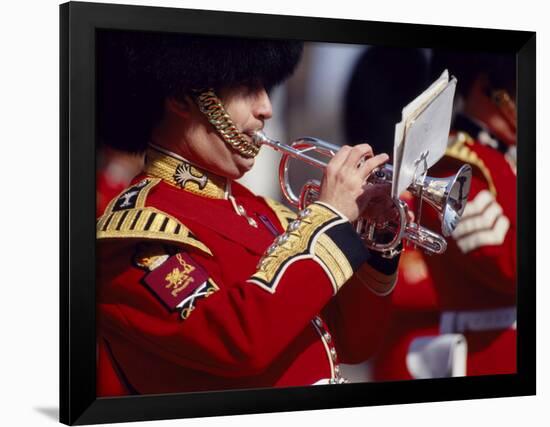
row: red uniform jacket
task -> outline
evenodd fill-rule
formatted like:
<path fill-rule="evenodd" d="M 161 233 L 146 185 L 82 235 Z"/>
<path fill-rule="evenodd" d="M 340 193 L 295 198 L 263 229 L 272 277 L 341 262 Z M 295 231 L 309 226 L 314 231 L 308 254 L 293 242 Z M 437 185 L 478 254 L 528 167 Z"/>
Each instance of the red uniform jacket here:
<path fill-rule="evenodd" d="M 380 339 L 387 314 L 388 295 L 394 284 L 397 259 L 387 260 L 365 249 L 350 223 L 331 207 L 320 203 L 313 203 L 298 216 L 283 206 L 252 194 L 242 186 L 201 170 L 175 155 L 156 148 L 148 150 L 145 172 L 136 178 L 131 186 L 111 202 L 97 224 L 98 250 L 97 312 L 98 320 L 98 396 L 108 396 L 132 393 L 145 394 L 342 382 L 338 362 L 356 363 L 370 357 Z"/>
<path fill-rule="evenodd" d="M 415 378 L 410 356 L 414 353 L 414 343 L 448 334 L 462 335 L 467 348 L 465 375 L 480 375 L 510 373 L 516 372 L 515 298 L 516 286 L 516 187 L 515 164 L 510 147 L 505 145 L 479 124 L 459 115 L 455 124 L 458 131 L 454 133 L 446 156 L 430 169 L 429 176 L 453 176 L 463 163 L 472 165 L 473 177 L 465 212 L 453 235 L 447 238 L 448 246 L 446 253 L 440 256 L 425 256 L 423 261 L 417 259 L 418 252 L 407 250 L 401 259 L 398 284 L 393 295 L 393 314 L 390 328 L 377 355 L 373 371 L 375 380 L 401 380 Z M 422 224 L 435 231 L 440 230 L 440 221 L 431 207 L 423 207 Z M 422 275 L 426 262 L 429 274 Z M 450 373 L 431 373 L 436 376 Z"/>
<path fill-rule="evenodd" d="M 456 125 L 461 131 L 455 133 L 453 143 L 447 151 L 447 156 L 432 169 L 435 177 L 455 174 L 460 163 L 468 162 L 473 167 L 473 178 L 466 208 L 457 227 L 449 239 L 447 252 L 441 257 L 426 257 L 442 313 L 440 333 L 462 333 L 466 338 L 468 349 L 467 375 L 510 373 L 516 372 L 516 335 L 515 326 L 516 279 L 516 179 L 514 147 L 509 147 L 491 135 L 489 130 L 463 116 L 459 116 Z"/>

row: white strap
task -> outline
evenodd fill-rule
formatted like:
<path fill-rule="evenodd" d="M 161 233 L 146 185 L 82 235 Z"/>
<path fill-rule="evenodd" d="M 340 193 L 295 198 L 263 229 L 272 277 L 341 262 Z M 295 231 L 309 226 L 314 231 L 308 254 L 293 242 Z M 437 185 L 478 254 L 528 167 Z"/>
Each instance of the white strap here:
<path fill-rule="evenodd" d="M 418 337 L 411 342 L 406 358 L 406 364 L 410 374 L 415 379 L 435 378 L 465 376 L 466 375 L 467 345 L 465 337 L 460 334 L 444 334 L 446 335 Z"/>
<path fill-rule="evenodd" d="M 441 314 L 440 323 L 440 334 L 451 333 L 462 333 L 468 331 L 483 331 L 512 329 L 516 329 L 516 307 L 509 307 L 505 308 L 476 311 L 446 311 Z"/>

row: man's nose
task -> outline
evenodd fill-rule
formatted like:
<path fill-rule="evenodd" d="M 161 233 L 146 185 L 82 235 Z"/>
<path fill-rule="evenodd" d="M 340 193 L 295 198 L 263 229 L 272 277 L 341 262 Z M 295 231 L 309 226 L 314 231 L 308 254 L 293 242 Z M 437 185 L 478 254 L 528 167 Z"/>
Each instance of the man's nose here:
<path fill-rule="evenodd" d="M 255 102 L 254 113 L 255 117 L 261 120 L 266 120 L 271 118 L 273 113 L 272 108 L 271 102 L 269 96 L 267 92 L 264 88 L 258 90 L 255 98 Z"/>

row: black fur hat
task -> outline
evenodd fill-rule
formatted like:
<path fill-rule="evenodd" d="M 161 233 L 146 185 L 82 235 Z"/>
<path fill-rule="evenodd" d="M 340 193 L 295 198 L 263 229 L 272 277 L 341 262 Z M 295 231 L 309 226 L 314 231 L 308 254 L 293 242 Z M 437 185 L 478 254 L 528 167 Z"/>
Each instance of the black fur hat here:
<path fill-rule="evenodd" d="M 299 61 L 302 50 L 302 42 L 275 41 L 221 37 L 200 36 L 180 34 L 110 31 L 100 31 L 97 41 L 98 120 L 99 138 L 102 143 L 127 152 L 140 152 L 145 150 L 153 128 L 163 115 L 165 98 L 172 97 L 180 100 L 192 91 L 210 88 L 217 89 L 243 85 L 251 87 L 263 86 L 268 91 L 291 75 Z"/>
<path fill-rule="evenodd" d="M 511 95 L 515 95 L 516 85 L 516 59 L 514 54 L 496 53 L 468 52 L 459 52 L 440 50 L 434 50 L 432 58 L 432 73 L 433 77 L 438 76 L 444 69 L 448 69 L 450 74 L 456 76 L 457 80 L 457 92 L 465 97 L 468 95 L 475 81 L 478 77 L 483 76 L 487 79 L 487 91 L 502 89 L 507 90 Z"/>

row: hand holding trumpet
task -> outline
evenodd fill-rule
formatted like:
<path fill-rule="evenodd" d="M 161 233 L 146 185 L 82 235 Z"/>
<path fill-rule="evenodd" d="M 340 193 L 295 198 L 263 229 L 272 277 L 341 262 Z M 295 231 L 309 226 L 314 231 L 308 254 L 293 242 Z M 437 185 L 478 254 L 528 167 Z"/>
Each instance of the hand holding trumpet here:
<path fill-rule="evenodd" d="M 423 173 L 413 179 L 408 188 L 412 195 L 425 202 L 436 210 L 441 221 L 441 230 L 443 236 L 418 224 L 404 202 L 397 197 L 391 198 L 391 184 L 393 180 L 393 166 L 383 164 L 389 160 L 386 154 L 375 155 L 368 144 L 363 144 L 353 147 L 345 146 L 341 147 L 313 137 L 301 137 L 287 145 L 266 136 L 262 131 L 254 133 L 253 141 L 257 146 L 266 145 L 275 150 L 283 153 L 279 166 L 279 182 L 284 196 L 293 205 L 301 209 L 313 201 L 318 200 L 327 203 L 347 217 L 368 248 L 382 252 L 385 257 L 392 258 L 397 254 L 403 239 L 407 240 L 430 254 L 441 254 L 446 250 L 447 244 L 444 236 L 449 236 L 456 226 L 463 212 L 469 191 L 472 173 L 470 165 L 463 165 L 454 176 L 439 178 L 430 177 Z M 292 157 L 324 171 L 322 182 L 311 178 L 303 185 L 299 194 L 295 194 L 289 181 L 289 161 Z M 320 160 L 315 154 L 324 156 L 330 160 Z"/>
<path fill-rule="evenodd" d="M 347 217 L 350 222 L 354 222 L 361 216 L 371 219 L 378 222 L 393 218 L 398 214 L 390 194 L 391 184 L 387 183 L 381 184 L 371 184 L 367 182 L 367 178 L 373 171 L 388 161 L 389 157 L 385 153 L 374 155 L 372 148 L 367 144 L 361 144 L 353 147 L 343 146 L 328 163 L 322 180 L 319 200 L 330 205 Z"/>

